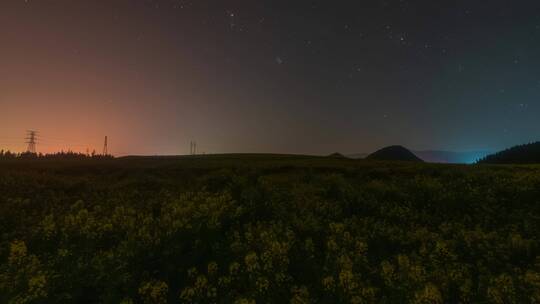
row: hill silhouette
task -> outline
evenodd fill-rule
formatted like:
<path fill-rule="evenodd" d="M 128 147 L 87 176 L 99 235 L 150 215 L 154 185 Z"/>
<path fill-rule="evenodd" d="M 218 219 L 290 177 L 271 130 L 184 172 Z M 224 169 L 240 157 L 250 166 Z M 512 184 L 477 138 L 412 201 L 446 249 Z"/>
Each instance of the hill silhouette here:
<path fill-rule="evenodd" d="M 491 164 L 525 164 L 540 163 L 540 142 L 531 143 L 522 145 L 518 145 L 510 148 L 487 156 L 478 161 L 478 163 Z"/>
<path fill-rule="evenodd" d="M 334 153 L 333 153 L 329 155 L 328 156 L 328 157 L 333 158 L 347 158 L 347 157 L 340 153 L 336 152 Z"/>
<path fill-rule="evenodd" d="M 393 146 L 385 147 L 367 156 L 366 159 L 375 160 L 399 161 L 408 161 L 423 162 L 423 160 L 418 157 L 413 153 L 409 150 L 402 146 L 395 145 Z"/>
<path fill-rule="evenodd" d="M 433 150 L 412 150 L 411 152 L 421 159 L 425 162 L 432 163 L 448 163 L 463 164 L 476 163 L 480 159 L 488 155 L 493 153 L 493 151 L 482 150 L 472 151 L 455 151 Z M 345 155 L 347 157 L 355 159 L 363 159 L 367 157 L 370 153 L 357 153 Z"/>

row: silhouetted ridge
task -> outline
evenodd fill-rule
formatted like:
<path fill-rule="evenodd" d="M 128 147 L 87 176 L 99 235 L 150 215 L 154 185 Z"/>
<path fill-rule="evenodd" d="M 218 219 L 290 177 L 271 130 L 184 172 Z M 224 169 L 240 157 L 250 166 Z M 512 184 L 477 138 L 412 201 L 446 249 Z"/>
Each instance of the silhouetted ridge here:
<path fill-rule="evenodd" d="M 348 158 L 346 157 L 340 153 L 336 152 L 334 153 L 333 153 L 329 155 L 328 156 L 328 157 L 333 158 Z"/>
<path fill-rule="evenodd" d="M 409 150 L 402 146 L 396 146 L 391 146 L 383 148 L 367 156 L 366 159 L 377 160 L 400 161 L 408 161 L 423 162 L 423 160 L 418 157 L 413 153 Z"/>
<path fill-rule="evenodd" d="M 505 150 L 489 155 L 478 161 L 478 163 L 495 164 L 523 164 L 540 163 L 540 142 L 536 142 L 527 144 L 515 146 Z"/>

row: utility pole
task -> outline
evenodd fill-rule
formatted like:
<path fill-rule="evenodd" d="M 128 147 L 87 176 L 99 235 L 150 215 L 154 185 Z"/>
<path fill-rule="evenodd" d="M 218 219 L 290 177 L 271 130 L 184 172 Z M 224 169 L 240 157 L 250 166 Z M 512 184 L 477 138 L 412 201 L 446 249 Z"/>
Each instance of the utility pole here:
<path fill-rule="evenodd" d="M 197 147 L 196 149 L 197 144 L 196 141 L 190 141 L 190 155 L 195 155 L 196 153 L 196 151 Z"/>
<path fill-rule="evenodd" d="M 105 136 L 103 150 L 103 156 L 107 156 L 108 154 L 108 138 L 109 137 Z"/>
<path fill-rule="evenodd" d="M 24 142 L 28 144 L 27 151 L 29 153 L 35 154 L 36 152 L 37 133 L 37 131 L 29 130 L 27 131 L 26 142 Z"/>

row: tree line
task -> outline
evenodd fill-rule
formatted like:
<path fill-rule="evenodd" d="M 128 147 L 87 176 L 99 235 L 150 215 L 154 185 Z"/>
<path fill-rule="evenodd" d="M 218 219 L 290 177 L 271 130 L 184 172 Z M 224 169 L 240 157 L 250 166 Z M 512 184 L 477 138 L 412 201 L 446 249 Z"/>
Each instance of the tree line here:
<path fill-rule="evenodd" d="M 97 154 L 95 150 L 91 153 L 84 153 L 69 151 L 62 151 L 54 153 L 45 153 L 47 154 L 39 153 L 34 153 L 28 152 L 16 153 L 9 150 L 0 150 L 0 159 L 8 160 L 23 159 L 28 159 L 51 160 L 63 160 L 74 159 L 78 160 L 91 159 L 111 159 L 115 157 L 111 155 L 107 155 Z"/>

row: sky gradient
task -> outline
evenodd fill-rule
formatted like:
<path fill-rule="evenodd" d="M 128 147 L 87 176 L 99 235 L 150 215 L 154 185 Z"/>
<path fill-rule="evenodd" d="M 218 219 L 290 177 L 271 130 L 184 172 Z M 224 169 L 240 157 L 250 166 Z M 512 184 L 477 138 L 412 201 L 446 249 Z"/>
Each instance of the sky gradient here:
<path fill-rule="evenodd" d="M 385 145 L 399 144 L 418 150 L 495 150 L 540 139 L 540 4 L 536 1 L 409 1 L 405 0 L 367 1 L 214 1 L 161 1 L 117 0 L 97 1 L 1 0 L 0 5 L 0 149 L 24 151 L 25 130 L 39 130 L 38 152 L 101 150 L 104 136 L 109 136 L 110 152 L 116 155 L 139 154 L 187 154 L 190 140 L 197 140 L 199 153 L 258 152 L 318 154 L 370 152 Z"/>

